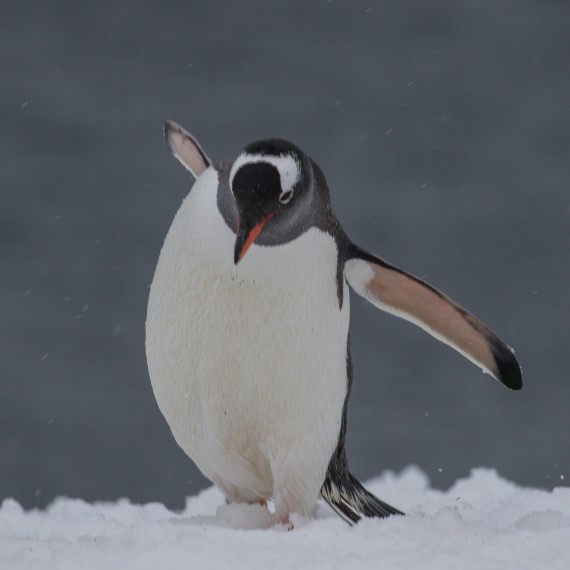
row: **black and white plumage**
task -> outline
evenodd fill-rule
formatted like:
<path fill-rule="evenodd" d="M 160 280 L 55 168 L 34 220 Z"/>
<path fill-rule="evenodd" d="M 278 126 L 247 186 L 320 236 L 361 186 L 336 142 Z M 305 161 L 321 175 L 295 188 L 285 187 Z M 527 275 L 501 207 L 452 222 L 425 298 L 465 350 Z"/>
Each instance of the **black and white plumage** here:
<path fill-rule="evenodd" d="M 291 514 L 309 515 L 319 494 L 348 522 L 402 513 L 369 493 L 349 472 L 344 445 L 352 370 L 349 342 L 349 286 L 376 306 L 411 321 L 454 348 L 511 389 L 522 387 L 521 371 L 510 349 L 474 316 L 429 285 L 352 244 L 333 211 L 325 178 L 317 164 L 292 143 L 274 139 L 252 143 L 232 162 L 211 163 L 197 141 L 176 123 L 166 122 L 165 135 L 170 150 L 197 180 L 175 217 L 163 246 L 151 288 L 147 318 L 147 356 L 153 391 L 178 443 L 208 478 L 218 486 L 230 502 L 263 503 L 273 498 L 278 519 L 287 523 Z"/>

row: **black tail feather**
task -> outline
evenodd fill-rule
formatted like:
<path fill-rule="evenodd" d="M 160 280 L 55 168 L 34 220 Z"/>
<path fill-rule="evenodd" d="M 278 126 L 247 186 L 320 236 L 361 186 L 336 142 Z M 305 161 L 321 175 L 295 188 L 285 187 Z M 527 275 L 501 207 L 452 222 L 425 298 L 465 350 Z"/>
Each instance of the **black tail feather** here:
<path fill-rule="evenodd" d="M 382 518 L 392 515 L 404 515 L 401 511 L 385 503 L 364 488 L 361 484 L 349 471 L 344 444 L 347 426 L 347 406 L 352 383 L 352 363 L 350 349 L 350 341 L 348 337 L 346 358 L 347 370 L 347 392 L 342 413 L 342 420 L 338 443 L 329 463 L 325 480 L 320 492 L 322 497 L 341 518 L 351 525 L 357 523 L 363 516 L 371 518 L 375 517 Z"/>
<path fill-rule="evenodd" d="M 338 477 L 338 472 L 332 477 L 328 474 L 321 490 L 321 495 L 326 502 L 333 508 L 338 515 L 351 525 L 357 523 L 363 516 L 371 518 L 374 517 L 383 518 L 392 515 L 403 515 L 404 513 L 382 501 L 365 489 L 359 481 L 351 474 L 347 470 L 345 478 Z"/>

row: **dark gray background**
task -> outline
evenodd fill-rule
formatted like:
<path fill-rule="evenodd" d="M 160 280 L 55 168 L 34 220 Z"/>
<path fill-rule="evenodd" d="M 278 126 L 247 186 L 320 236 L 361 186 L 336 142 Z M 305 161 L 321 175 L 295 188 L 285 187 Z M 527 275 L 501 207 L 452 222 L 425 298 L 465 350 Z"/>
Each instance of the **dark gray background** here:
<path fill-rule="evenodd" d="M 354 473 L 363 478 L 417 463 L 439 488 L 447 486 L 476 466 L 491 466 L 518 483 L 551 488 L 570 479 L 569 287 L 570 267 L 570 3 L 565 1 L 306 1 L 284 2 L 96 1 L 4 2 L 0 10 L 0 207 L 1 302 L 0 498 L 13 496 L 27 507 L 44 505 L 60 494 L 97 500 L 126 496 L 138 502 L 159 500 L 174 508 L 207 483 L 175 443 L 154 402 L 144 359 L 144 325 L 148 288 L 165 232 L 192 181 L 162 143 L 162 121 L 172 117 L 194 133 L 214 159 L 233 158 L 248 141 L 269 136 L 288 138 L 306 150 L 325 170 L 339 218 L 354 241 L 435 284 L 484 320 L 516 350 L 525 372 L 524 391 L 513 394 L 426 333 L 353 297 L 352 337 L 356 376 L 350 411 L 348 451 Z"/>

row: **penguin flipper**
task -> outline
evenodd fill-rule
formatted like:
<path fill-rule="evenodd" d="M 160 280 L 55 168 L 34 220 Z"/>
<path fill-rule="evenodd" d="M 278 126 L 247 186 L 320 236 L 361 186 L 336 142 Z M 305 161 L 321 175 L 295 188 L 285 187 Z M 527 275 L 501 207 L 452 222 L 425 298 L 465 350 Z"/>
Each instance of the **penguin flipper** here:
<path fill-rule="evenodd" d="M 349 257 L 345 265 L 344 275 L 349 285 L 358 293 L 378 308 L 416 324 L 436 338 L 452 347 L 510 389 L 515 390 L 522 388 L 522 372 L 513 352 L 484 324 L 469 312 L 432 286 L 352 244 Z"/>
<path fill-rule="evenodd" d="M 382 501 L 365 489 L 362 485 L 349 471 L 343 447 L 332 459 L 328 469 L 325 481 L 320 492 L 322 497 L 341 518 L 351 525 L 357 523 L 362 517 L 375 518 L 383 518 L 393 515 L 405 515 L 401 511 Z"/>
<path fill-rule="evenodd" d="M 174 157 L 178 159 L 187 170 L 190 171 L 194 178 L 197 178 L 210 166 L 211 162 L 196 139 L 182 127 L 173 121 L 167 120 L 164 124 L 164 134 L 167 145 Z"/>

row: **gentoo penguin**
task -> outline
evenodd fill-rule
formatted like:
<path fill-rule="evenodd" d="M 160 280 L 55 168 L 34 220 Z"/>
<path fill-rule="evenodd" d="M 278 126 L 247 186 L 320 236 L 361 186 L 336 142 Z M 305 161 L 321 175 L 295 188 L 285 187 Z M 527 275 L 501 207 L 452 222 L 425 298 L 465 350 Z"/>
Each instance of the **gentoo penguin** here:
<path fill-rule="evenodd" d="M 377 307 L 414 323 L 455 349 L 513 391 L 522 388 L 521 370 L 512 352 L 484 323 L 432 286 L 353 244 L 342 228 L 332 208 L 326 180 L 319 166 L 295 145 L 278 138 L 249 143 L 234 161 L 212 164 L 198 142 L 180 126 L 169 121 L 165 124 L 165 138 L 172 153 L 197 180 L 176 214 L 160 254 L 150 292 L 146 325 L 146 350 L 151 382 L 158 404 L 180 446 L 230 502 L 266 504 L 272 498 L 278 520 L 288 525 L 291 513 L 309 516 L 319 495 L 347 522 L 354 523 L 362 517 L 381 517 L 402 513 L 369 493 L 349 471 L 345 451 L 347 404 L 353 378 L 349 339 L 349 286 Z"/>

